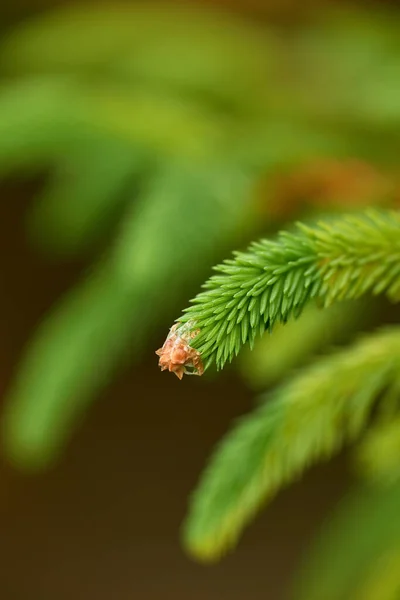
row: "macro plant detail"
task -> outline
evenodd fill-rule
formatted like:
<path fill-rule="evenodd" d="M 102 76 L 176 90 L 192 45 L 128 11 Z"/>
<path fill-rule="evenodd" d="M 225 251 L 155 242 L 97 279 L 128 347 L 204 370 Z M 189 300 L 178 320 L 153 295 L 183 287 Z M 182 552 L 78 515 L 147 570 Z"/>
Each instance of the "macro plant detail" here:
<path fill-rule="evenodd" d="M 187 332 L 184 326 L 178 329 L 177 323 L 172 327 L 164 344 L 156 353 L 160 357 L 159 361 L 159 365 L 162 371 L 167 369 L 172 372 L 181 380 L 184 374 L 193 374 L 202 375 L 204 370 L 200 354 L 198 351 L 190 347 L 190 343 L 198 334 L 198 330 L 189 331 L 190 325 L 190 321 L 186 325 Z"/>
<path fill-rule="evenodd" d="M 247 342 L 253 347 L 257 335 L 263 334 L 266 329 L 271 332 L 276 322 L 286 323 L 292 315 L 298 318 L 307 303 L 314 300 L 325 307 L 339 300 L 354 299 L 369 292 L 375 294 L 384 293 L 393 300 L 400 298 L 400 215 L 396 212 L 380 212 L 371 210 L 364 214 L 345 216 L 313 226 L 298 224 L 296 232 L 282 232 L 275 241 L 265 240 L 252 244 L 247 252 L 236 252 L 233 258 L 216 267 L 217 274 L 211 277 L 204 285 L 205 290 L 193 299 L 192 304 L 178 321 L 199 331 L 190 345 L 199 352 L 206 368 L 213 363 L 220 369 L 238 353 L 242 345 Z"/>
<path fill-rule="evenodd" d="M 182 531 L 183 545 L 190 555 L 201 562 L 215 562 L 233 550 L 260 509 L 313 466 L 346 451 L 351 457 L 357 481 L 337 509 L 333 527 L 321 530 L 321 539 L 305 558 L 305 575 L 294 594 L 294 600 L 397 600 L 400 594 L 400 467 L 400 334 L 396 304 L 400 301 L 400 192 L 398 162 L 400 147 L 400 54 L 398 17 L 380 8 L 325 8 L 288 27 L 206 7 L 156 1 L 143 3 L 76 4 L 49 10 L 7 29 L 0 41 L 0 177 L 5 180 L 22 177 L 32 184 L 26 216 L 26 238 L 34 251 L 57 264 L 79 261 L 77 279 L 42 315 L 25 348 L 4 396 L 1 437 L 5 458 L 19 470 L 36 472 L 55 467 L 92 402 L 126 364 L 138 367 L 130 382 L 142 376 L 139 361 L 148 356 L 150 366 L 144 389 L 166 383 L 153 362 L 155 347 L 160 369 L 180 378 L 167 380 L 164 407 L 175 407 L 177 386 L 191 410 L 192 390 L 205 390 L 213 377 L 231 377 L 256 397 L 256 407 L 240 418 L 217 446 L 191 498 Z M 163 344 L 160 334 L 178 314 Z M 134 402 L 148 401 L 140 387 Z M 231 408 L 229 392 L 220 397 Z M 359 532 L 353 527 L 359 509 Z"/>

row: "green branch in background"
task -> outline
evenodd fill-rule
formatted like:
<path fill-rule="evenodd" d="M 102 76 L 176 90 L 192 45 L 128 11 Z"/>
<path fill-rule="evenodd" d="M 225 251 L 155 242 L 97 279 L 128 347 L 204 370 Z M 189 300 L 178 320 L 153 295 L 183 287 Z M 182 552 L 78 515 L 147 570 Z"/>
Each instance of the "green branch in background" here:
<path fill-rule="evenodd" d="M 364 488 L 350 494 L 340 505 L 323 528 L 307 556 L 293 589 L 292 599 L 297 600 L 333 600 L 344 599 L 365 600 L 398 600 L 400 591 L 400 520 L 399 516 L 400 494 L 400 484 L 381 489 Z"/>
<path fill-rule="evenodd" d="M 32 469 L 45 468 L 58 457 L 78 420 L 83 417 L 93 393 L 108 381 L 113 372 L 116 361 L 122 361 L 130 340 L 135 314 L 132 310 L 133 298 L 111 272 L 108 265 L 100 265 L 83 283 L 72 290 L 53 310 L 41 325 L 31 341 L 7 396 L 2 426 L 4 447 L 7 456 L 15 466 Z"/>
<path fill-rule="evenodd" d="M 40 173 L 55 163 L 63 147 L 71 143 L 73 137 L 82 139 L 82 121 L 80 117 L 82 101 L 80 97 L 79 87 L 71 77 L 59 75 L 43 75 L 39 77 L 29 77 L 5 82 L 0 80 L 0 177 L 18 173 Z M 76 133 L 80 130 L 81 134 Z"/>
<path fill-rule="evenodd" d="M 139 198 L 128 205 L 111 244 L 103 259 L 81 283 L 52 308 L 29 342 L 15 377 L 6 395 L 3 428 L 6 455 L 17 467 L 35 469 L 48 467 L 58 458 L 76 423 L 84 414 L 94 397 L 114 374 L 121 363 L 135 360 L 158 325 L 182 298 L 188 286 L 197 285 L 218 253 L 223 252 L 245 232 L 244 222 L 251 228 L 251 218 L 247 206 L 248 190 L 252 180 L 238 168 L 222 165 L 204 168 L 171 162 L 157 172 L 142 190 Z M 64 249 L 75 246 L 64 243 L 70 240 L 77 244 L 86 241 L 79 234 L 93 205 L 93 201 L 80 209 L 77 203 L 68 220 L 68 239 L 65 235 L 59 246 Z M 61 226 L 51 197 L 47 196 L 36 212 L 38 232 L 40 229 L 40 216 L 49 215 L 56 229 Z M 196 256 L 196 270 L 188 258 L 193 252 Z M 105 200 L 103 196 L 95 194 L 97 206 Z M 44 218 L 43 230 L 49 233 L 48 221 Z M 68 206 L 60 208 L 67 221 Z"/>
<path fill-rule="evenodd" d="M 368 292 L 375 294 L 384 293 L 393 300 L 400 297 L 400 212 L 369 210 L 359 215 L 349 215 L 322 222 L 313 227 L 300 224 L 294 233 L 282 232 L 275 241 L 265 240 L 252 244 L 247 253 L 237 252 L 234 257 L 215 268 L 217 273 L 204 284 L 205 291 L 197 295 L 178 322 L 190 322 L 190 330 L 200 332 L 191 344 L 200 353 L 206 368 L 215 362 L 219 370 L 240 351 L 241 346 L 247 342 L 253 347 L 257 335 L 272 329 L 276 322 L 286 323 L 291 316 L 298 317 L 306 305 L 314 299 L 325 307 L 336 301 L 357 298 Z"/>
<path fill-rule="evenodd" d="M 44 190 L 39 194 L 28 216 L 28 234 L 38 248 L 43 248 L 54 255 L 62 257 L 81 254 L 107 239 L 113 224 L 122 218 L 126 205 L 132 202 L 137 194 L 140 180 L 146 169 L 146 159 L 143 152 L 133 146 L 111 136 L 97 135 L 86 133 L 66 150 L 51 174 Z"/>
<path fill-rule="evenodd" d="M 354 596 L 354 600 L 397 600 L 400 596 L 400 546 L 395 542 L 394 547 L 382 551 L 378 557 L 374 559 L 370 569 L 366 569 L 367 575 L 365 583 L 360 582 L 360 586 Z M 364 579 L 364 576 L 359 579 Z"/>
<path fill-rule="evenodd" d="M 353 347 L 320 361 L 276 391 L 253 413 L 247 416 L 230 432 L 217 450 L 208 467 L 193 498 L 184 531 L 185 544 L 189 551 L 199 559 L 208 561 L 217 559 L 233 546 L 244 528 L 253 517 L 260 506 L 281 488 L 300 476 L 307 467 L 338 452 L 344 444 L 357 439 L 368 420 L 375 400 L 379 395 L 381 404 L 390 396 L 390 391 L 400 385 L 400 327 L 369 336 Z"/>
<path fill-rule="evenodd" d="M 299 319 L 294 319 L 284 325 L 280 323 L 275 326 L 273 335 L 265 335 L 256 341 L 254 349 L 247 348 L 242 350 L 237 366 L 243 379 L 252 389 L 261 390 L 276 384 L 294 370 L 307 364 L 316 356 L 334 345 L 347 343 L 351 340 L 355 333 L 371 320 L 371 316 L 378 313 L 378 299 L 365 297 L 356 302 L 350 300 L 335 304 L 322 310 L 314 304 L 309 304 L 304 311 Z"/>
<path fill-rule="evenodd" d="M 400 415 L 396 413 L 376 424 L 367 435 L 356 455 L 357 459 L 357 465 L 363 474 L 374 483 L 381 483 L 390 484 L 400 480 Z M 397 402 L 400 397 L 400 387 L 393 389 Z"/>

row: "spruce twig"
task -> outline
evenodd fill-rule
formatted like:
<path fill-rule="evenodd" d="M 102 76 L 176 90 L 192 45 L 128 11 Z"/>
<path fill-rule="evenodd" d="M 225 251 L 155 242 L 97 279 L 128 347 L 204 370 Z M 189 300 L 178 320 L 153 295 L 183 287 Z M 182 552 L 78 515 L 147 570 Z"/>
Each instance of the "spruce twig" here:
<path fill-rule="evenodd" d="M 385 294 L 394 301 L 400 298 L 400 212 L 368 210 L 360 214 L 343 216 L 334 220 L 321 221 L 315 227 L 298 223 L 296 232 L 281 232 L 275 241 L 263 240 L 252 244 L 247 252 L 236 252 L 233 258 L 216 267 L 217 274 L 212 276 L 204 285 L 205 290 L 194 298 L 191 305 L 178 320 L 182 323 L 189 322 L 191 331 L 201 330 L 190 344 L 200 353 L 206 369 L 214 362 L 220 370 L 238 354 L 242 345 L 248 342 L 252 348 L 257 335 L 271 330 L 277 322 L 286 322 L 292 317 L 298 317 L 306 305 L 313 300 L 326 307 L 336 301 L 357 298 L 366 293 Z"/>

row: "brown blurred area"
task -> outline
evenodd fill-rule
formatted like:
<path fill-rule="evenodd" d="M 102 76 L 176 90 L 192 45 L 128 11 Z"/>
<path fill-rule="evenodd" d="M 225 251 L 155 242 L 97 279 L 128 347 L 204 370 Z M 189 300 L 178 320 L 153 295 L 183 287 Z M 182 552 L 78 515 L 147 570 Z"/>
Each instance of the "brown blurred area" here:
<path fill-rule="evenodd" d="M 233 373 L 224 374 L 206 386 L 191 378 L 182 382 L 158 371 L 155 355 L 149 350 L 142 364 L 123 375 L 103 393 L 75 434 L 60 464 L 49 473 L 30 477 L 20 475 L 4 464 L 0 470 L 0 600 L 180 600 L 282 600 L 291 575 L 312 535 L 346 486 L 347 475 L 341 459 L 313 470 L 300 482 L 281 494 L 253 524 L 233 555 L 213 567 L 198 565 L 183 553 L 179 540 L 179 528 L 185 513 L 187 499 L 214 445 L 228 429 L 233 418 L 251 408 L 252 395 Z M 23 214 L 32 192 L 26 185 L 2 185 L 0 209 L 0 271 L 4 293 L 0 297 L 1 333 L 0 383 L 3 392 L 9 382 L 22 348 L 41 315 L 75 278 L 81 265 L 48 264 L 27 246 L 23 229 Z M 257 15 L 270 16 L 285 15 L 310 9 L 321 1 L 309 0 L 301 4 L 292 0 L 213 0 L 218 4 Z M 50 0 L 19 0 L 1 8 L 4 24 L 50 6 L 63 3 Z"/>

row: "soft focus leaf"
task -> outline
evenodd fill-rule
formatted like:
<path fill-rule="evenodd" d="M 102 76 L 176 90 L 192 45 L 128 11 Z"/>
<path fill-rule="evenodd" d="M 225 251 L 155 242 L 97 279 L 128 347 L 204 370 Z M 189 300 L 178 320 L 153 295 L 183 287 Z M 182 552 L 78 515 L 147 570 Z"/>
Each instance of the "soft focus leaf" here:
<path fill-rule="evenodd" d="M 87 136 L 77 143 L 62 156 L 43 193 L 37 198 L 30 215 L 28 223 L 30 235 L 38 246 L 45 247 L 53 253 L 67 255 L 79 253 L 90 247 L 110 229 L 117 216 L 121 217 L 124 205 L 128 202 L 133 202 L 137 192 L 138 176 L 145 167 L 144 156 L 132 145 L 113 138 Z"/>
<path fill-rule="evenodd" d="M 27 348 L 11 388 L 6 396 L 6 409 L 3 425 L 3 431 L 6 454 L 18 467 L 44 468 L 56 458 L 77 419 L 84 413 L 94 393 L 107 382 L 116 365 L 122 361 L 132 332 L 132 321 L 138 317 L 132 309 L 133 301 L 126 289 L 107 267 L 101 266 L 58 304 L 40 326 Z"/>
<path fill-rule="evenodd" d="M 357 465 L 362 474 L 375 483 L 386 484 L 396 482 L 400 480 L 400 418 L 399 414 L 395 414 L 388 415 L 374 426 L 367 434 L 361 445 L 357 450 Z M 400 397 L 400 386 L 394 390 L 393 401 L 391 408 L 393 413 L 395 408 L 398 408 Z"/>
<path fill-rule="evenodd" d="M 107 263 L 101 266 L 54 308 L 34 336 L 26 351 L 6 400 L 6 412 L 4 426 L 6 453 L 15 464 L 24 468 L 45 467 L 56 459 L 69 437 L 74 424 L 85 411 L 93 397 L 108 381 L 118 364 L 139 355 L 146 347 L 147 337 L 176 302 L 182 299 L 182 294 L 188 285 L 196 283 L 223 245 L 238 239 L 245 229 L 242 219 L 246 213 L 248 178 L 237 171 L 216 171 L 213 179 L 195 167 L 186 169 L 179 163 L 162 170 L 135 204 L 129 209 Z M 132 354 L 125 351 L 131 345 Z M 193 269 L 193 256 L 197 258 Z"/>
<path fill-rule="evenodd" d="M 226 122 L 194 102 L 185 101 L 173 95 L 163 95 L 141 88 L 132 89 L 126 86 L 97 84 L 85 87 L 82 91 L 86 104 L 85 121 L 107 136 L 111 134 L 120 139 L 152 152 L 153 157 L 180 158 L 184 161 L 186 157 L 197 160 L 207 157 L 221 154 L 222 150 L 226 150 Z"/>
<path fill-rule="evenodd" d="M 29 22 L 13 31 L 4 42 L 0 66 L 13 72 L 75 72 L 91 70 L 110 73 L 150 85 L 172 84 L 174 88 L 188 89 L 198 93 L 207 93 L 211 98 L 234 99 L 239 96 L 242 102 L 252 102 L 262 93 L 269 68 L 269 51 L 271 43 L 264 27 L 262 31 L 255 25 L 214 10 L 173 3 L 147 2 L 139 5 L 118 4 L 98 6 L 90 4 L 58 9 Z"/>
<path fill-rule="evenodd" d="M 384 405 L 388 393 L 399 385 L 400 345 L 400 328 L 394 328 L 371 335 L 356 345 L 323 359 L 277 389 L 254 411 L 243 418 L 228 434 L 216 450 L 193 496 L 184 531 L 186 548 L 197 558 L 206 561 L 217 560 L 234 546 L 242 532 L 262 505 L 269 500 L 282 488 L 300 476 L 306 468 L 337 453 L 343 446 L 359 437 L 371 415 L 372 408 L 378 397 Z M 321 594 L 319 600 L 332 597 Z"/>
<path fill-rule="evenodd" d="M 400 91 L 397 83 L 400 75 L 400 45 L 398 31 L 400 20 L 397 12 L 381 11 L 378 6 L 374 11 L 339 9 L 324 13 L 311 27 L 304 27 L 293 46 L 293 61 L 296 66 L 297 92 L 296 98 L 305 110 L 313 109 L 315 115 L 337 119 L 342 127 L 349 123 L 364 123 L 371 127 L 379 127 L 388 130 L 395 125 L 397 129 L 400 125 Z"/>
<path fill-rule="evenodd" d="M 361 582 L 360 588 L 355 593 L 354 600 L 398 600 L 400 593 L 400 544 L 395 544 L 395 548 L 387 551 L 372 565 L 370 570 L 366 574 L 365 583 Z"/>
<path fill-rule="evenodd" d="M 52 77 L 33 78 L 1 85 L 0 90 L 0 174 L 4 175 L 21 169 L 34 169 L 46 167 L 52 164 L 64 145 L 68 143 L 79 129 L 79 93 L 76 85 L 72 79 L 58 76 Z"/>
<path fill-rule="evenodd" d="M 234 239 L 239 239 L 247 235 L 252 224 L 248 206 L 249 191 L 252 183 L 250 176 L 240 171 L 239 167 L 231 169 L 223 165 L 196 166 L 175 161 L 162 168 L 149 184 L 142 197 L 133 208 L 132 217 L 125 220 L 122 233 L 118 241 L 114 259 L 116 270 L 124 281 L 150 290 L 155 285 L 161 287 L 167 285 L 169 290 L 186 278 L 199 277 L 199 272 L 208 267 L 214 257 Z"/>
<path fill-rule="evenodd" d="M 366 600 L 366 596 L 361 596 L 361 591 L 365 589 L 366 580 L 369 574 L 373 573 L 380 561 L 393 551 L 399 551 L 400 527 L 399 507 L 400 499 L 400 485 L 387 488 L 374 490 L 366 488 L 354 493 L 341 503 L 318 537 L 307 558 L 304 568 L 294 589 L 293 600 L 346 600 L 350 598 Z M 399 596 L 385 596 L 383 581 L 381 581 L 381 599 L 393 600 Z"/>
<path fill-rule="evenodd" d="M 276 326 L 272 335 L 266 335 L 256 341 L 254 350 L 245 349 L 239 358 L 238 366 L 243 377 L 252 387 L 259 389 L 267 387 L 282 379 L 286 375 L 291 375 L 293 369 L 305 364 L 319 351 L 328 349 L 332 344 L 341 342 L 357 329 L 362 323 L 371 318 L 371 312 L 374 308 L 372 302 L 364 303 L 360 308 L 360 302 L 351 301 L 328 307 L 323 310 L 313 305 L 308 307 L 299 319 L 290 322 L 284 325 L 280 323 Z"/>

